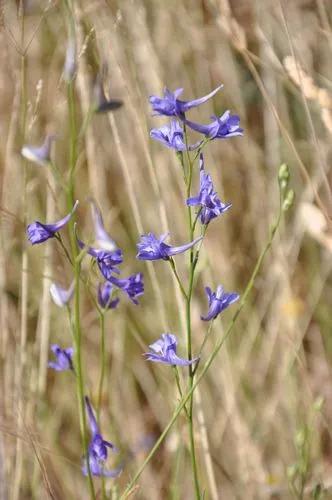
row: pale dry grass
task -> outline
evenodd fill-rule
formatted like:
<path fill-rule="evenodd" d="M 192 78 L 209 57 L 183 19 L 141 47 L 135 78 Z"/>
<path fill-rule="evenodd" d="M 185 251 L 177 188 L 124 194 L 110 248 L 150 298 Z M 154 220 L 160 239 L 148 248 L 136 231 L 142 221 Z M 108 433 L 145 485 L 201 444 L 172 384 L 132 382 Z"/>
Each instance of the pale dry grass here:
<path fill-rule="evenodd" d="M 172 378 L 166 368 L 148 365 L 141 357 L 147 345 L 166 329 L 180 334 L 183 323 L 183 307 L 175 284 L 163 262 L 146 265 L 135 261 L 135 244 L 141 231 L 171 232 L 173 242 L 187 240 L 181 174 L 173 154 L 149 140 L 149 128 L 164 120 L 151 117 L 147 95 L 160 94 L 165 84 L 170 88 L 184 87 L 186 97 L 203 95 L 222 82 L 225 89 L 192 116 L 194 120 L 207 121 L 211 114 L 228 108 L 241 115 L 245 137 L 211 144 L 205 161 L 223 199 L 234 203 L 231 212 L 211 225 L 199 269 L 198 285 L 194 300 L 194 349 L 198 349 L 204 333 L 199 316 L 206 306 L 202 286 L 222 284 L 241 293 L 268 234 L 278 203 L 277 170 L 281 162 L 289 163 L 297 201 L 284 222 L 236 329 L 200 387 L 196 427 L 202 483 L 206 489 L 206 498 L 240 499 L 293 498 L 288 487 L 287 468 L 299 460 L 295 443 L 297 433 L 306 425 L 311 432 L 306 493 L 308 499 L 318 482 L 331 489 L 332 444 L 330 431 L 332 418 L 331 379 L 331 184 L 332 20 L 329 1 L 178 0 L 169 2 L 142 0 L 83 0 L 75 2 L 75 20 L 79 59 L 76 92 L 77 114 L 82 122 L 88 110 L 92 85 L 99 67 L 107 66 L 106 89 L 111 85 L 111 95 L 125 100 L 125 108 L 106 116 L 95 116 L 87 131 L 80 156 L 76 197 L 80 200 L 79 231 L 88 237 L 92 233 L 88 197 L 96 198 L 112 235 L 126 252 L 125 272 L 140 270 L 145 273 L 146 293 L 138 308 L 125 303 L 107 317 L 107 349 L 109 358 L 102 421 L 105 436 L 115 442 L 126 456 L 143 438 L 157 436 L 168 422 L 177 399 Z M 25 224 L 34 219 L 53 219 L 65 211 L 65 201 L 43 169 L 24 162 L 19 153 L 23 142 L 38 143 L 49 129 L 58 135 L 53 155 L 63 171 L 68 165 L 68 128 L 66 90 L 61 78 L 67 35 L 61 2 L 34 1 L 27 2 L 22 51 L 22 25 L 13 2 L 1 2 L 0 146 L 1 164 L 0 301 L 1 348 L 0 377 L 0 499 L 87 498 L 86 486 L 80 471 L 81 450 L 74 384 L 66 375 L 46 371 L 49 342 L 70 343 L 67 316 L 50 302 L 48 288 L 51 279 L 69 285 L 72 273 L 55 241 L 33 249 L 26 243 Z M 137 499 L 193 498 L 185 420 L 182 416 L 140 479 Z M 88 298 L 81 304 L 87 388 L 96 398 L 99 360 L 99 321 Z M 124 472 L 114 484 L 121 492 L 147 453 L 143 449 L 128 460 Z M 21 60 L 27 63 L 27 92 L 22 101 Z M 231 312 L 216 322 L 214 337 L 219 338 Z M 320 412 L 313 409 L 319 397 L 325 398 Z"/>

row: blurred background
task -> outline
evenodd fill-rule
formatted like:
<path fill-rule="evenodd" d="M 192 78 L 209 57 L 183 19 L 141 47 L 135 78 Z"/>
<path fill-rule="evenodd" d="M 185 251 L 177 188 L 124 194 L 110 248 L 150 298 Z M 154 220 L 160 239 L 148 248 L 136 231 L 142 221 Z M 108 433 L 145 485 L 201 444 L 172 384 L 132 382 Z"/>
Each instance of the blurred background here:
<path fill-rule="evenodd" d="M 92 233 L 89 197 L 95 198 L 102 211 L 106 228 L 125 253 L 124 274 L 143 271 L 146 291 L 137 307 L 125 300 L 107 315 L 107 377 L 102 406 L 102 434 L 118 446 L 126 466 L 120 478 L 107 484 L 114 498 L 122 491 L 171 417 L 178 398 L 168 367 L 148 364 L 141 355 L 162 332 L 170 331 L 182 338 L 179 349 L 184 354 L 183 305 L 175 283 L 164 261 L 147 265 L 135 259 L 136 243 L 143 232 L 171 232 L 173 245 L 187 242 L 182 176 L 174 153 L 149 139 L 149 129 L 165 123 L 163 118 L 151 116 L 147 96 L 162 94 L 164 88 L 184 87 L 184 100 L 204 95 L 223 82 L 225 88 L 206 104 L 190 113 L 191 120 L 208 123 L 210 115 L 229 109 L 240 116 L 245 137 L 212 142 L 205 153 L 205 164 L 223 201 L 232 202 L 232 209 L 210 225 L 200 263 L 193 310 L 194 352 L 199 349 L 207 326 L 199 319 L 207 307 L 203 286 L 223 285 L 242 294 L 278 212 L 278 168 L 284 161 L 289 165 L 296 198 L 293 208 L 287 213 L 235 329 L 196 392 L 196 436 L 204 499 L 332 498 L 331 381 L 332 339 L 332 225 L 331 159 L 332 155 L 332 3 L 328 0 L 171 0 L 79 0 L 72 2 L 78 57 L 75 85 L 75 105 L 79 126 L 88 114 L 96 74 L 102 74 L 106 93 L 125 102 L 115 113 L 94 116 L 80 141 L 75 195 L 80 201 L 77 218 L 80 236 L 87 241 Z M 41 144 L 47 132 L 57 134 L 52 156 L 62 173 L 68 169 L 69 147 L 68 103 L 63 71 L 68 38 L 68 19 L 62 1 L 0 1 L 0 177 L 1 181 L 0 282 L 0 499 L 88 498 L 86 484 L 81 472 L 81 447 L 74 380 L 66 373 L 48 372 L 49 343 L 70 344 L 67 314 L 52 303 L 48 289 L 53 280 L 68 288 L 72 272 L 55 240 L 32 249 L 26 240 L 25 225 L 34 220 L 55 221 L 66 213 L 66 199 L 46 169 L 25 161 L 19 153 L 23 144 Z M 138 482 L 135 499 L 193 499 L 186 421 L 182 415 Z M 99 373 L 99 323 L 89 296 L 82 296 L 83 353 L 87 390 L 94 401 Z M 203 358 L 209 355 L 216 340 L 221 338 L 233 311 L 228 311 L 217 320 Z M 181 276 L 186 280 L 184 256 L 177 258 Z"/>

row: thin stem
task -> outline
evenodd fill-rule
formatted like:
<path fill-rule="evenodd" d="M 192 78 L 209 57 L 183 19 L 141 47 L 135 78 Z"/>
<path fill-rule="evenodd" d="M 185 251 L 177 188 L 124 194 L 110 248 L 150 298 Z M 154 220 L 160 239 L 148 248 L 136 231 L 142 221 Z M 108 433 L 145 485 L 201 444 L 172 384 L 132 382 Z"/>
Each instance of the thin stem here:
<path fill-rule="evenodd" d="M 216 344 L 213 350 L 193 384 L 189 389 L 175 410 L 172 417 L 139 469 L 128 485 L 123 494 L 121 495 L 120 500 L 127 498 L 144 470 L 173 426 L 179 415 L 196 388 L 206 374 L 219 352 L 230 335 L 253 287 L 256 279 L 260 271 L 266 255 L 270 249 L 276 232 L 280 224 L 282 212 L 280 205 L 278 216 L 276 221 L 273 225 L 270 232 L 269 238 L 258 259 L 244 292 L 238 308 L 228 326 L 225 334 Z"/>
<path fill-rule="evenodd" d="M 175 376 L 177 386 L 179 394 L 181 399 L 183 398 L 183 392 L 181 386 L 180 380 L 178 367 L 175 365 L 174 364 L 173 369 Z M 189 418 L 189 415 L 186 407 L 185 405 L 184 409 L 187 417 Z"/>
<path fill-rule="evenodd" d="M 78 252 L 74 227 L 74 217 L 69 221 L 69 228 L 71 251 L 71 258 L 74 268 L 75 293 L 74 300 L 74 313 L 73 324 L 74 330 L 75 358 L 76 384 L 82 442 L 84 455 L 87 467 L 87 478 L 91 499 L 96 500 L 96 498 L 88 453 L 88 442 L 86 417 L 84 395 L 84 382 L 82 364 L 81 346 L 82 342 L 81 338 L 82 334 L 80 320 L 80 290 L 81 268 L 81 259 L 78 258 Z M 77 159 L 77 133 L 75 109 L 74 98 L 74 87 L 72 81 L 67 84 L 68 107 L 69 113 L 70 137 L 70 145 L 69 182 L 68 186 L 67 199 L 68 207 L 71 211 L 74 201 L 74 184 L 75 178 L 74 176 Z"/>
<path fill-rule="evenodd" d="M 185 299 L 187 300 L 187 294 L 183 286 L 180 278 L 177 271 L 175 262 L 174 261 L 172 257 L 169 260 L 171 267 L 172 270 L 174 274 L 180 289 Z"/>
<path fill-rule="evenodd" d="M 77 375 L 76 379 L 77 383 L 77 394 L 80 418 L 80 424 L 84 454 L 86 459 L 88 474 L 88 480 L 91 498 L 94 500 L 96 499 L 92 477 L 90 469 L 90 465 L 88 457 L 88 443 L 86 422 L 86 418 L 84 396 L 84 386 L 82 365 L 81 346 L 81 337 L 80 314 L 80 275 L 81 265 L 75 258 L 74 263 L 75 291 L 74 316 L 74 332 L 75 354 L 75 371 Z"/>
<path fill-rule="evenodd" d="M 77 159 L 77 131 L 75 115 L 75 109 L 74 90 L 72 81 L 70 81 L 67 86 L 67 91 L 69 111 L 70 123 L 70 159 L 69 182 L 68 189 L 69 195 L 71 202 L 71 207 L 74 203 L 74 176 Z"/>
<path fill-rule="evenodd" d="M 194 249 L 190 248 L 189 273 L 189 283 L 188 290 L 186 294 L 186 326 L 187 348 L 187 356 L 190 361 L 192 358 L 192 337 L 191 314 L 191 303 L 196 265 L 194 257 Z M 193 412 L 193 396 L 191 395 L 189 399 L 188 420 L 188 425 L 190 441 L 190 452 L 195 490 L 196 499 L 200 500 L 200 486 L 199 481 L 195 447 Z M 188 166 L 187 187 L 187 198 L 190 198 L 191 194 L 191 190 L 193 173 L 193 163 L 191 160 L 188 147 L 187 127 L 184 123 L 184 133 L 186 148 Z M 190 241 L 193 240 L 195 227 L 193 223 L 191 206 L 188 206 L 187 215 L 188 213 L 187 221 Z M 193 388 L 194 380 L 194 369 L 191 363 L 188 367 L 189 377 L 189 389 Z"/>
<path fill-rule="evenodd" d="M 50 161 L 49 164 L 48 164 L 52 172 L 54 178 L 57 183 L 64 189 L 66 189 L 66 185 L 62 177 L 62 175 L 59 169 L 56 164 L 52 161 Z"/>
<path fill-rule="evenodd" d="M 197 213 L 195 218 L 194 221 L 192 228 L 192 230 L 193 234 L 194 234 L 196 226 L 197 223 L 202 210 L 202 208 L 201 206 Z"/>
<path fill-rule="evenodd" d="M 65 253 L 66 257 L 71 265 L 73 266 L 72 258 L 71 257 L 65 245 L 64 244 L 60 234 L 56 232 L 55 237 L 57 239 Z"/>
<path fill-rule="evenodd" d="M 204 338 L 200 349 L 199 352 L 198 356 L 200 357 L 203 350 L 208 339 L 209 338 L 213 328 L 214 323 L 214 319 L 212 319 L 209 324 L 209 325 L 208 329 Z"/>
<path fill-rule="evenodd" d="M 101 367 L 99 383 L 98 396 L 97 415 L 98 421 L 100 418 L 100 414 L 102 402 L 103 385 L 104 381 L 106 364 L 106 360 L 105 337 L 105 315 L 102 311 L 99 316 L 100 322 L 101 343 L 100 346 L 100 363 Z"/>

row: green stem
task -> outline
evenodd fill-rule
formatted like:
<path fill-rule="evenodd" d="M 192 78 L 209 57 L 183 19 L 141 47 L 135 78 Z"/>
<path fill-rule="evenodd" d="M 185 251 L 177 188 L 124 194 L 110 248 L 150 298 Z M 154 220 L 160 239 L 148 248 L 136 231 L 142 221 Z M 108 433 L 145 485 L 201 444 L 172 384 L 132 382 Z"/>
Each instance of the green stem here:
<path fill-rule="evenodd" d="M 82 335 L 80 320 L 80 285 L 81 259 L 78 258 L 78 252 L 74 227 L 74 216 L 69 223 L 69 228 L 71 252 L 71 261 L 74 267 L 75 292 L 74 301 L 74 319 L 73 323 L 74 331 L 75 365 L 77 394 L 82 442 L 84 455 L 87 465 L 87 479 L 91 499 L 96 500 L 96 496 L 88 456 L 88 441 L 84 394 L 84 379 L 82 365 L 82 361 L 81 346 L 82 342 L 81 333 Z M 75 178 L 74 176 L 77 159 L 77 132 L 75 111 L 73 82 L 69 82 L 67 87 L 69 118 L 70 134 L 70 146 L 69 179 L 67 197 L 68 209 L 71 210 L 74 203 L 74 184 Z"/>
<path fill-rule="evenodd" d="M 196 499 L 200 500 L 200 490 L 196 457 L 194 433 L 193 410 L 193 396 L 192 393 L 189 399 L 188 421 L 190 441 L 190 451 L 194 481 Z M 192 359 L 192 339 L 191 316 L 191 302 L 195 269 L 194 263 L 191 259 L 190 266 L 190 271 L 189 286 L 186 303 L 186 319 L 187 341 L 187 353 L 188 359 Z M 192 365 L 189 365 L 189 389 L 192 389 L 194 382 L 194 369 Z"/>
<path fill-rule="evenodd" d="M 57 239 L 61 246 L 64 252 L 66 257 L 71 265 L 74 267 L 72 260 L 72 258 L 69 253 L 65 245 L 64 244 L 60 234 L 56 232 L 55 237 Z"/>
<path fill-rule="evenodd" d="M 230 335 L 252 289 L 257 276 L 262 266 L 264 259 L 270 248 L 276 232 L 280 224 L 282 212 L 280 206 L 277 220 L 271 229 L 269 238 L 258 259 L 244 292 L 238 308 L 228 326 L 225 334 L 216 344 L 214 349 L 208 358 L 204 366 L 191 387 L 189 389 L 175 410 L 172 417 L 162 433 L 139 469 L 128 485 L 123 494 L 121 495 L 120 500 L 127 498 L 144 470 L 173 426 L 179 415 L 186 404 L 191 397 L 196 388 L 206 374 L 225 342 Z"/>
<path fill-rule="evenodd" d="M 173 258 L 171 257 L 169 260 L 171 267 L 172 270 L 174 274 L 180 289 L 185 299 L 187 300 L 187 294 L 183 286 L 180 278 L 177 271 L 176 266 L 176 265 Z"/>
<path fill-rule="evenodd" d="M 186 326 L 187 348 L 187 355 L 189 360 L 192 359 L 192 337 L 191 314 L 191 301 L 192 297 L 194 280 L 196 263 L 194 257 L 194 249 L 190 248 L 189 273 L 189 283 L 188 290 L 186 294 Z M 190 452 L 192 467 L 196 500 L 200 500 L 201 497 L 195 446 L 193 411 L 193 403 L 194 405 L 193 394 L 189 398 L 188 421 L 188 426 L 190 442 Z M 191 192 L 193 173 L 193 163 L 190 156 L 188 146 L 188 141 L 186 125 L 184 123 L 184 133 L 188 166 L 187 185 L 187 198 L 190 198 Z M 192 215 L 192 210 L 190 206 L 188 206 L 187 211 L 188 216 L 187 219 L 189 234 L 189 240 L 192 241 L 194 237 L 194 231 L 197 220 L 193 224 Z M 188 365 L 189 379 L 189 391 L 193 387 L 195 375 L 193 365 Z"/>
<path fill-rule="evenodd" d="M 206 334 L 203 341 L 200 349 L 199 352 L 198 356 L 200 357 L 207 341 L 211 334 L 214 322 L 214 319 L 212 319 L 209 324 L 209 326 Z"/>
<path fill-rule="evenodd" d="M 100 316 L 100 330 L 101 334 L 100 355 L 100 359 L 101 369 L 100 374 L 98 394 L 97 417 L 99 422 L 102 402 L 103 385 L 104 381 L 106 364 L 106 360 L 105 337 L 105 316 L 104 312 L 101 312 L 99 318 Z"/>
<path fill-rule="evenodd" d="M 179 374 L 178 368 L 175 364 L 173 367 L 173 368 L 175 375 L 176 382 L 178 390 L 181 399 L 182 401 L 183 396 L 183 392 L 181 386 Z M 189 418 L 189 415 L 186 407 L 185 405 L 184 409 L 187 417 Z"/>

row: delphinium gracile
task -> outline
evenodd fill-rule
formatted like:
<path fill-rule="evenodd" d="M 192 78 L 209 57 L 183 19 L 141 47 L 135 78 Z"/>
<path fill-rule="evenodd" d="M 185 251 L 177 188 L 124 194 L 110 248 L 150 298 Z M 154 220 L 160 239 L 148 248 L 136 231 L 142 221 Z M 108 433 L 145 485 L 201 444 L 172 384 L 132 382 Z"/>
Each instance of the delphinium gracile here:
<path fill-rule="evenodd" d="M 105 231 L 101 215 L 94 205 L 94 227 L 98 248 L 86 247 L 77 237 L 74 217 L 79 202 L 75 200 L 77 166 L 81 136 L 77 124 L 75 81 L 77 62 L 74 21 L 71 1 L 64 1 L 63 4 L 68 24 L 68 41 L 63 78 L 67 96 L 69 132 L 69 149 L 68 171 L 63 173 L 51 158 L 51 147 L 55 137 L 49 134 L 42 145 L 37 147 L 26 145 L 22 147 L 22 155 L 30 161 L 51 170 L 56 181 L 66 196 L 69 213 L 57 222 L 51 223 L 33 222 L 27 227 L 28 238 L 32 244 L 39 244 L 52 238 L 58 241 L 70 265 L 73 275 L 73 282 L 68 290 L 53 283 L 50 291 L 54 302 L 67 310 L 74 347 L 62 348 L 57 344 L 53 344 L 51 348 L 56 360 L 49 362 L 49 367 L 57 371 L 69 371 L 75 375 L 84 461 L 83 472 L 87 479 L 91 499 L 96 498 L 93 476 L 100 476 L 102 480 L 102 497 L 106 499 L 105 477 L 115 477 L 121 473 L 121 467 L 111 470 L 105 467 L 108 447 L 115 451 L 114 446 L 105 441 L 100 441 L 99 423 L 106 363 L 104 315 L 108 309 L 116 307 L 119 298 L 111 298 L 113 285 L 99 287 L 97 297 L 93 295 L 89 281 L 82 271 L 82 262 L 86 255 L 91 254 L 97 264 L 104 280 L 104 272 L 118 272 L 113 264 L 122 263 L 122 252 L 116 248 L 115 244 Z M 100 370 L 97 411 L 96 418 L 85 392 L 85 379 L 83 371 L 81 312 L 80 307 L 82 282 L 87 291 L 99 316 L 101 333 L 100 346 Z M 137 297 L 143 293 L 142 275 L 136 274 L 126 279 L 116 278 L 114 287 L 123 290 L 133 303 L 137 303 Z M 108 102 L 103 92 L 99 92 L 97 97 L 103 102 L 93 102 L 91 109 L 95 112 L 113 111 L 121 106 L 121 101 Z M 60 233 L 67 225 L 70 245 L 69 249 Z M 92 115 L 91 111 L 84 121 L 84 126 L 87 127 Z M 89 442 L 87 425 L 89 421 L 92 438 Z M 68 306 L 73 295 L 73 307 Z M 115 262 L 112 256 L 116 255 Z"/>
<path fill-rule="evenodd" d="M 119 500 L 126 500 L 136 488 L 136 484 L 146 467 L 150 462 L 164 440 L 167 436 L 183 410 L 187 412 L 186 407 L 196 388 L 201 382 L 206 375 L 216 358 L 218 354 L 231 334 L 254 286 L 257 278 L 262 268 L 266 256 L 270 250 L 276 233 L 282 221 L 282 215 L 290 209 L 294 202 L 294 191 L 288 188 L 290 175 L 287 165 L 283 164 L 280 168 L 278 173 L 279 195 L 279 208 L 275 220 L 270 227 L 268 239 L 259 256 L 242 295 L 239 305 L 229 323 L 223 336 L 215 342 L 215 346 L 198 373 L 192 385 L 182 397 L 171 418 L 138 470 L 125 489 Z M 201 346 L 199 353 L 201 355 L 207 339 L 212 332 L 214 317 L 218 310 L 222 310 L 225 305 L 219 300 L 213 308 L 213 296 L 207 316 L 211 315 L 211 321 Z M 198 370 L 200 364 L 196 364 Z M 169 360 L 170 365 L 172 360 Z"/>
<path fill-rule="evenodd" d="M 162 115 L 171 117 L 170 124 L 157 129 L 152 129 L 150 134 L 152 138 L 175 151 L 182 169 L 187 208 L 186 213 L 189 243 L 174 248 L 165 243 L 166 234 L 158 238 L 151 233 L 142 236 L 138 246 L 138 258 L 142 260 L 153 260 L 162 259 L 168 261 L 178 284 L 185 303 L 186 339 L 187 360 L 179 361 L 176 355 L 176 337 L 170 334 L 163 334 L 160 340 L 149 346 L 154 353 L 148 353 L 147 357 L 152 361 L 178 365 L 188 365 L 188 390 L 192 391 L 198 362 L 198 358 L 193 358 L 192 339 L 192 299 L 195 286 L 195 273 L 203 240 L 206 234 L 209 223 L 215 218 L 227 211 L 231 205 L 222 203 L 214 189 L 211 177 L 205 171 L 202 151 L 211 140 L 219 138 L 227 138 L 243 134 L 239 126 L 239 118 L 228 111 L 208 125 L 201 125 L 187 120 L 186 115 L 187 111 L 204 103 L 218 92 L 222 86 L 220 86 L 206 96 L 190 101 L 183 101 L 179 99 L 182 89 L 171 92 L 166 88 L 163 97 L 150 96 L 150 103 L 155 115 Z M 190 449 L 195 495 L 197 499 L 201 499 L 201 491 L 195 445 L 194 422 L 194 399 L 191 391 L 185 410 L 188 423 Z M 174 256 L 187 251 L 189 252 L 187 271 L 187 285 L 182 281 L 174 260 Z M 215 294 L 214 301 L 224 305 L 215 314 L 220 312 L 238 299 L 238 294 L 227 294 L 222 292 L 220 296 Z M 187 130 L 188 126 L 204 135 L 203 139 L 190 145 Z M 192 189 L 193 181 L 197 176 L 197 163 L 199 163 L 200 189 L 197 197 L 192 197 Z M 176 383 L 181 398 L 182 390 L 177 370 L 175 371 Z M 200 226 L 200 235 L 195 238 L 198 221 Z M 193 207 L 197 207 L 195 215 Z"/>

